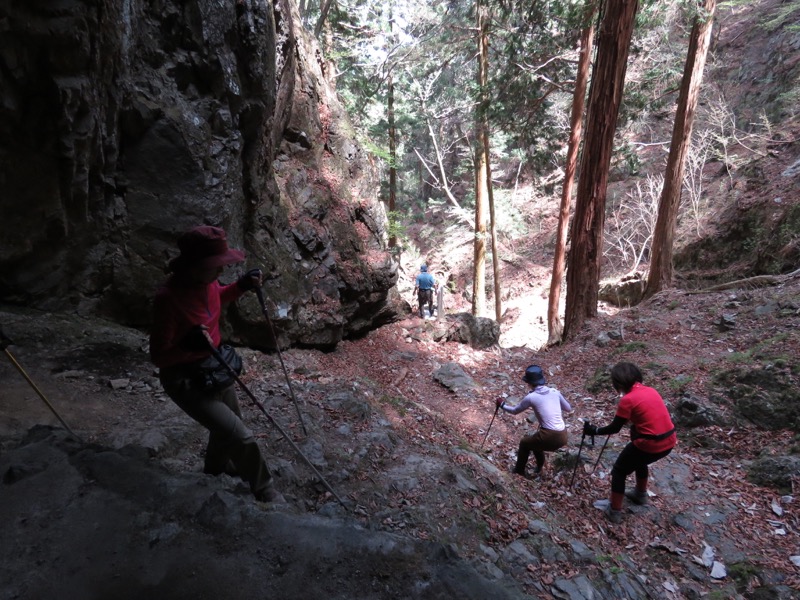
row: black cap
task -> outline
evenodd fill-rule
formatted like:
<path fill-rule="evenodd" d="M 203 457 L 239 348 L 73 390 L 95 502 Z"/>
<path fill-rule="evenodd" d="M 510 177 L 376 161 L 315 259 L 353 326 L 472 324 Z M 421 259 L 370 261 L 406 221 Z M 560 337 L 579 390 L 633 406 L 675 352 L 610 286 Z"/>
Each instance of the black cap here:
<path fill-rule="evenodd" d="M 527 382 L 533 385 L 544 385 L 546 381 L 542 370 L 540 366 L 534 365 L 530 365 L 526 370 L 524 375 L 522 379 Z"/>

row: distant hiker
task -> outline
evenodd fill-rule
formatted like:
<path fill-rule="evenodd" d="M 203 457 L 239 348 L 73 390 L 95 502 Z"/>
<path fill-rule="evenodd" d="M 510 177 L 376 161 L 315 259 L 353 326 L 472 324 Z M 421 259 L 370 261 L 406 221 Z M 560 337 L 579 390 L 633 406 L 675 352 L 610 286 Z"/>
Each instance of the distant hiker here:
<path fill-rule="evenodd" d="M 617 434 L 627 422 L 631 421 L 630 436 L 631 440 L 617 458 L 611 473 L 611 499 L 606 515 L 610 521 L 617 523 L 621 522 L 623 500 L 626 495 L 632 502 L 642 505 L 648 502 L 647 488 L 649 473 L 648 465 L 668 455 L 677 443 L 676 431 L 663 400 L 656 390 L 643 385 L 642 372 L 633 363 L 621 362 L 614 366 L 610 372 L 613 387 L 621 396 L 614 419 L 609 425 L 599 428 L 588 423 L 584 424 L 583 434 L 591 436 Z M 635 491 L 625 493 L 626 476 L 635 471 L 636 482 Z"/>
<path fill-rule="evenodd" d="M 436 281 L 433 275 L 429 273 L 427 265 L 423 264 L 420 268 L 420 273 L 416 276 L 415 289 L 417 295 L 419 306 L 419 317 L 424 319 L 424 305 L 428 304 L 430 316 L 433 316 L 433 301 L 434 291 L 437 287 Z"/>
<path fill-rule="evenodd" d="M 517 459 L 513 472 L 524 476 L 529 454 L 533 452 L 536 462 L 535 474 L 539 475 L 545 463 L 545 451 L 554 451 L 566 445 L 568 441 L 568 437 L 562 411 L 571 412 L 573 408 L 557 389 L 545 385 L 546 381 L 541 367 L 532 364 L 526 370 L 522 379 L 529 384 L 531 391 L 515 406 L 506 406 L 502 398 L 496 399 L 496 405 L 511 414 L 518 414 L 527 409 L 532 408 L 540 426 L 535 433 L 526 435 L 522 438 L 519 444 Z"/>
<path fill-rule="evenodd" d="M 281 494 L 274 488 L 273 479 L 255 439 L 242 421 L 233 379 L 211 354 L 209 339 L 234 370 L 241 369 L 241 360 L 230 346 L 220 346 L 221 337 L 219 323 L 222 305 L 234 301 L 247 291 L 261 284 L 261 271 L 257 269 L 248 272 L 232 284 L 222 285 L 217 280 L 224 266 L 244 261 L 244 252 L 228 248 L 225 231 L 211 226 L 198 226 L 183 234 L 178 241 L 180 255 L 169 263 L 170 276 L 156 294 L 154 305 L 154 320 L 150 343 L 151 360 L 159 369 L 161 382 L 166 392 L 175 403 L 192 418 L 210 431 L 205 455 L 204 472 L 210 474 L 235 473 L 248 483 L 257 500 L 268 502 L 283 502 Z"/>

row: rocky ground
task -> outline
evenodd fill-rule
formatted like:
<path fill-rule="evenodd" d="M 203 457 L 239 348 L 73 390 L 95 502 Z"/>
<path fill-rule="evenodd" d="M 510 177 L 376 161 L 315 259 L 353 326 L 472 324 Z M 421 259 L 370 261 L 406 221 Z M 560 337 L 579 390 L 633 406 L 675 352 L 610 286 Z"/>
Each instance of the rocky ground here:
<path fill-rule="evenodd" d="M 205 433 L 164 396 L 147 361 L 145 334 L 106 323 L 5 307 L 0 314 L 2 327 L 15 344 L 7 348 L 78 438 L 71 437 L 7 357 L 0 366 L 3 387 L 0 506 L 7 524 L 0 543 L 2 598 L 221 597 L 348 598 L 603 598 L 796 597 L 798 588 L 797 442 L 800 281 L 790 278 L 777 285 L 703 293 L 665 292 L 638 308 L 608 309 L 573 343 L 536 352 L 520 346 L 479 350 L 454 342 L 436 342 L 437 320 L 410 318 L 340 345 L 334 353 L 291 349 L 278 356 L 245 349 L 245 383 L 326 481 L 321 481 L 259 409 L 243 397 L 245 418 L 266 449 L 288 503 L 265 506 L 252 501 L 243 483 L 228 476 L 201 475 Z M 604 438 L 581 448 L 581 419 L 608 422 L 616 402 L 607 380 L 607 368 L 620 359 L 635 361 L 668 401 L 680 427 L 678 450 L 653 468 L 651 502 L 648 507 L 627 506 L 624 524 L 610 527 L 593 503 L 608 496 L 608 470 L 626 438 L 613 435 L 597 463 Z M 529 363 L 541 364 L 575 409 L 568 421 L 570 445 L 554 455 L 540 481 L 510 474 L 519 437 L 534 426 L 522 416 L 492 415 L 497 395 L 518 399 L 524 391 L 519 375 Z M 288 388 L 279 358 L 283 359 L 292 385 Z"/>
<path fill-rule="evenodd" d="M 291 389 L 277 355 L 242 349 L 248 368 L 243 380 L 324 480 L 324 484 L 264 414 L 241 396 L 246 420 L 263 445 L 287 503 L 273 506 L 254 502 L 241 480 L 201 474 L 205 432 L 163 395 L 147 357 L 147 334 L 95 319 L 0 306 L 0 325 L 14 342 L 0 361 L 0 599 L 253 598 L 353 599 L 618 598 L 800 598 L 800 543 L 798 539 L 800 286 L 797 278 L 750 281 L 709 292 L 667 291 L 638 307 L 621 309 L 605 305 L 574 342 L 543 349 L 556 202 L 519 189 L 523 235 L 500 235 L 504 315 L 499 345 L 485 351 L 439 340 L 442 324 L 408 317 L 326 353 L 296 349 L 283 352 Z M 709 163 L 707 193 L 719 196 L 700 224 L 704 237 L 678 278 L 681 286 L 699 289 L 743 271 L 780 272 L 797 257 L 797 213 L 782 209 L 797 198 L 797 126 L 794 113 L 773 118 L 775 131 L 743 133 L 728 163 Z M 626 506 L 624 523 L 611 527 L 593 504 L 609 494 L 609 469 L 626 440 L 624 433 L 581 446 L 582 420 L 609 422 L 616 404 L 606 372 L 619 359 L 637 362 L 668 403 L 679 428 L 679 447 L 652 469 L 652 497 L 648 507 Z M 785 4 L 777 1 L 737 6 L 721 23 L 715 51 L 722 57 L 708 75 L 731 105 L 755 104 L 740 122 L 756 123 L 767 91 L 792 92 L 795 41 L 792 33 L 764 35 L 759 19 Z M 519 376 L 528 364 L 539 363 L 576 410 L 568 419 L 570 444 L 551 458 L 542 479 L 519 478 L 510 474 L 519 437 L 535 426 L 523 416 L 493 415 L 497 395 L 517 399 L 525 392 Z M 428 213 L 410 233 L 420 251 L 404 262 L 398 288 L 407 301 L 422 254 L 446 285 L 445 306 L 448 313 L 467 309 L 472 234 L 448 225 L 450 216 Z M 640 162 L 660 171 L 664 144 L 647 144 Z M 719 235 L 712 226 L 728 211 L 741 226 Z M 650 141 L 668 141 L 671 119 L 660 119 Z M 13 363 L 15 359 L 64 422 L 58 419 Z"/>

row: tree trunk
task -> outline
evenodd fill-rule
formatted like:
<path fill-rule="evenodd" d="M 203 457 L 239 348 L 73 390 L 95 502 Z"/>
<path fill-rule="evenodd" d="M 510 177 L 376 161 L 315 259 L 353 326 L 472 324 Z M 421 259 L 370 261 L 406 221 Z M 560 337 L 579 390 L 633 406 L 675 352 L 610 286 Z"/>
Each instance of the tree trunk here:
<path fill-rule="evenodd" d="M 487 184 L 489 206 L 490 218 L 490 234 L 492 255 L 493 285 L 495 301 L 495 318 L 499 322 L 502 316 L 501 276 L 500 272 L 499 251 L 497 243 L 495 210 L 491 172 L 489 137 L 487 124 L 485 135 L 484 147 L 486 152 L 486 162 Z"/>
<path fill-rule="evenodd" d="M 390 70 L 387 80 L 387 107 L 389 150 L 389 191 L 388 208 L 392 222 L 395 221 L 397 181 L 397 172 L 396 167 L 397 163 L 396 140 L 395 115 L 394 108 L 394 89 L 392 72 Z M 391 40 L 393 27 L 392 10 L 390 5 L 389 10 L 389 36 Z M 397 245 L 397 236 L 393 234 L 389 237 L 388 244 L 391 249 Z"/>
<path fill-rule="evenodd" d="M 564 336 L 568 338 L 576 335 L 586 320 L 596 317 L 603 239 L 604 217 L 608 175 L 617 120 L 622 97 L 629 49 L 635 17 L 638 7 L 638 0 L 608 0 L 598 36 L 598 51 L 590 89 L 585 141 L 581 160 L 575 212 L 571 229 L 571 248 L 568 262 Z"/>
<path fill-rule="evenodd" d="M 476 190 L 475 195 L 475 228 L 472 315 L 479 317 L 483 316 L 485 309 L 485 276 L 486 222 L 485 207 L 489 197 L 489 179 L 487 118 L 488 98 L 487 82 L 488 64 L 488 9 L 480 0 L 476 0 L 478 56 L 477 80 L 479 93 L 479 101 L 476 108 L 475 169 Z"/>
<path fill-rule="evenodd" d="M 483 137 L 482 149 L 484 157 L 483 164 L 486 173 L 485 178 L 489 212 L 490 234 L 492 254 L 492 270 L 493 274 L 495 305 L 495 318 L 499 322 L 502 315 L 501 279 L 500 274 L 499 253 L 497 243 L 495 210 L 491 171 L 490 132 L 488 120 L 489 97 L 488 88 L 488 60 L 489 38 L 489 22 L 488 9 L 484 7 L 484 18 L 480 20 L 478 32 L 479 38 L 479 82 L 481 98 L 481 109 L 479 113 L 479 135 Z"/>
<path fill-rule="evenodd" d="M 716 8 L 716 0 L 698 0 L 702 5 L 701 12 L 696 16 L 691 33 L 688 52 L 678 102 L 664 184 L 660 199 L 657 219 L 652 246 L 650 269 L 644 297 L 648 298 L 671 285 L 673 276 L 673 253 L 674 237 L 680 203 L 686 159 L 690 148 L 693 124 L 698 102 L 700 87 L 712 32 L 713 18 Z"/>
<path fill-rule="evenodd" d="M 333 0 L 322 0 L 320 7 L 320 14 L 314 28 L 314 34 L 317 39 L 319 39 L 324 25 L 326 21 L 329 10 Z"/>
<path fill-rule="evenodd" d="M 586 23 L 581 35 L 580 44 L 580 53 L 573 99 L 570 126 L 570 135 L 560 209 L 548 307 L 548 346 L 561 342 L 563 328 L 559 315 L 559 308 L 566 253 L 566 247 L 572 191 L 576 170 L 582 127 L 582 120 L 593 44 L 594 28 L 594 19 L 596 11 L 596 0 L 589 0 L 586 9 Z"/>
<path fill-rule="evenodd" d="M 436 135 L 431 121 L 431 117 L 426 117 L 427 124 L 429 133 L 435 153 L 441 181 L 441 185 L 448 199 L 459 212 L 462 210 L 460 205 L 450 189 L 447 177 L 447 171 L 444 164 L 442 155 L 439 148 Z M 427 164 L 422 159 L 418 152 L 418 156 L 423 164 L 427 169 Z M 427 205 L 427 197 L 425 202 Z"/>

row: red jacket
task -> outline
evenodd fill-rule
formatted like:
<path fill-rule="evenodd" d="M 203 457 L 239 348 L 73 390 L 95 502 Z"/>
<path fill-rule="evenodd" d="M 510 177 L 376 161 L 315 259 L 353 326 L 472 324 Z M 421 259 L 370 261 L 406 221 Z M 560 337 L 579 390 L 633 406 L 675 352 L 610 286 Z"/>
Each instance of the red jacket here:
<path fill-rule="evenodd" d="M 221 339 L 219 327 L 222 305 L 235 300 L 244 293 L 236 282 L 228 285 L 222 285 L 216 281 L 210 284 L 187 285 L 172 276 L 157 292 L 154 303 L 154 321 L 150 341 L 150 354 L 152 362 L 159 368 L 195 362 L 209 356 L 210 352 L 190 352 L 180 348 L 179 343 L 191 328 L 197 325 L 205 325 L 215 346 L 219 346 Z"/>
<path fill-rule="evenodd" d="M 637 382 L 628 393 L 623 396 L 617 408 L 616 416 L 631 422 L 631 439 L 633 444 L 642 451 L 650 453 L 659 453 L 673 448 L 677 443 L 677 437 L 668 411 L 660 394 L 654 389 Z M 671 435 L 662 440 L 647 439 L 637 436 L 658 436 L 673 431 Z"/>

